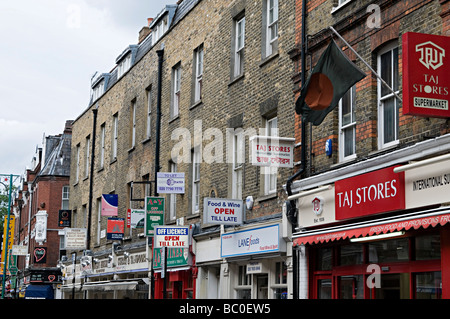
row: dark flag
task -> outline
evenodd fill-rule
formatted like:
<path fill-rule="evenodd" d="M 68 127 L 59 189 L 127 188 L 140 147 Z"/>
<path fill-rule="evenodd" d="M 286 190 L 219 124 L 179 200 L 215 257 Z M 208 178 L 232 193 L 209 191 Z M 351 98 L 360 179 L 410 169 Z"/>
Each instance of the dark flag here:
<path fill-rule="evenodd" d="M 367 76 L 353 63 L 346 56 L 340 49 L 333 39 L 322 55 L 305 84 L 302 88 L 300 97 L 296 100 L 296 113 L 304 115 L 305 120 L 317 125 L 320 125 L 328 113 L 332 111 L 346 92 L 357 82 Z"/>

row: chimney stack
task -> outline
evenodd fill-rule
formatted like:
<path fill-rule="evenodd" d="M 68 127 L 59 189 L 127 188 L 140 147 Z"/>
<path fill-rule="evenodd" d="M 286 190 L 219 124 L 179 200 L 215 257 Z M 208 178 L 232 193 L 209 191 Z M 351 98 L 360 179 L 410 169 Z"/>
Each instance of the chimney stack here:
<path fill-rule="evenodd" d="M 147 21 L 148 21 L 148 25 L 143 27 L 139 32 L 138 44 L 142 42 L 151 32 L 150 28 L 149 27 L 151 24 L 153 20 L 153 18 L 148 18 Z"/>

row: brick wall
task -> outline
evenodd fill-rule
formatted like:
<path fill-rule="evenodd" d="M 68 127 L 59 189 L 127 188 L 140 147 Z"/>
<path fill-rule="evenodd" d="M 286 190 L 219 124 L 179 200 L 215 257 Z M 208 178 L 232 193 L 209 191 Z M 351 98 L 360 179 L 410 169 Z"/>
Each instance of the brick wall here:
<path fill-rule="evenodd" d="M 93 191 L 94 205 L 92 217 L 92 237 L 97 236 L 97 210 L 95 200 L 103 193 L 116 193 L 119 197 L 119 217 L 124 217 L 129 204 L 129 183 L 141 180 L 147 173 L 153 181 L 154 169 L 157 75 L 157 50 L 164 43 L 160 164 L 162 172 L 168 171 L 174 147 L 180 142 L 180 138 L 171 134 L 185 128 L 189 133 L 188 140 L 192 148 L 197 144 L 199 135 L 203 151 L 208 151 L 215 146 L 218 153 L 222 152 L 222 161 L 209 164 L 203 161 L 200 166 L 200 206 L 203 207 L 203 198 L 209 196 L 214 192 L 216 197 L 229 198 L 234 186 L 231 181 L 232 166 L 226 160 L 227 152 L 231 152 L 231 146 L 226 140 L 228 127 L 239 122 L 244 130 L 258 129 L 263 127 L 265 111 L 276 110 L 280 136 L 290 137 L 294 135 L 294 112 L 291 77 L 293 73 L 293 65 L 288 53 L 294 46 L 294 22 L 295 18 L 294 3 L 280 1 L 278 51 L 269 59 L 262 58 L 262 2 L 206 0 L 200 2 L 135 65 L 132 69 L 98 100 L 97 140 L 96 145 Z M 255 200 L 255 208 L 246 214 L 248 219 L 281 212 L 281 205 L 285 197 L 282 186 L 292 173 L 290 169 L 278 169 L 277 193 L 273 196 L 265 196 L 262 192 L 262 179 L 259 168 L 253 166 L 248 162 L 249 145 L 247 136 L 246 141 L 246 161 L 243 172 L 243 199 L 252 194 Z M 246 31 L 244 76 L 234 81 L 230 78 L 231 66 L 231 38 L 234 14 L 245 11 Z M 79 177 L 79 182 L 75 184 L 76 158 L 72 155 L 70 207 L 77 211 L 77 227 L 85 227 L 82 211 L 83 205 L 88 206 L 89 178 Z M 201 215 L 190 214 L 191 194 L 191 163 L 178 162 L 177 171 L 186 173 L 186 194 L 177 196 L 177 218 L 184 217 L 187 224 L 201 222 Z M 86 136 L 92 134 L 93 112 L 88 108 L 73 124 L 72 154 L 76 153 L 76 146 L 80 144 L 80 168 L 84 166 L 84 147 Z M 192 105 L 192 79 L 194 50 L 203 44 L 204 62 L 202 102 Z M 170 120 L 172 69 L 178 63 L 181 67 L 181 88 L 179 116 Z M 118 159 L 110 164 L 112 116 L 117 113 L 119 117 Z M 151 140 L 144 142 L 147 100 L 146 91 L 150 86 L 153 92 L 152 117 L 153 124 Z M 129 142 L 131 102 L 135 99 L 137 107 L 137 143 L 134 149 L 130 150 Z M 105 164 L 103 169 L 99 169 L 100 126 L 104 123 L 106 129 Z M 143 197 L 142 187 L 136 187 L 134 197 Z M 217 144 L 213 144 L 209 132 L 216 132 Z M 106 217 L 101 217 L 101 229 L 106 229 Z M 106 245 L 106 239 L 101 239 L 101 246 Z M 138 206 L 144 204 L 137 202 L 132 204 Z"/>
<path fill-rule="evenodd" d="M 377 70 L 377 54 L 384 45 L 392 41 L 398 44 L 399 49 L 400 97 L 401 95 L 401 38 L 402 34 L 409 31 L 434 34 L 446 34 L 448 30 L 448 1 L 353 1 L 332 13 L 333 7 L 338 5 L 332 1 L 307 1 L 307 19 L 306 23 L 309 49 L 306 66 L 306 77 L 321 55 L 332 36 L 348 57 L 352 60 L 367 74 L 366 78 L 359 82 L 356 87 L 356 148 L 357 158 L 363 158 L 374 155 L 378 149 L 377 80 L 367 67 L 326 27 L 332 25 L 373 69 Z M 315 174 L 329 169 L 332 165 L 339 164 L 338 147 L 338 108 L 331 112 L 321 125 L 312 129 L 312 136 L 308 135 L 308 154 L 309 174 Z M 426 118 L 404 115 L 400 105 L 399 116 L 399 143 L 397 147 L 401 147 L 450 132 L 450 123 L 444 119 Z M 297 64 L 297 76 L 293 78 L 295 87 L 294 92 L 298 94 L 301 84 L 299 80 L 300 68 L 300 45 L 301 23 L 297 17 L 296 33 L 297 37 L 297 51 L 290 54 Z M 376 4 L 380 9 L 380 28 L 373 28 L 366 22 L 372 18 L 374 13 L 365 11 L 370 4 Z M 324 140 L 333 137 L 333 156 L 329 157 L 325 155 Z M 296 117 L 296 139 L 300 143 L 300 117 Z M 302 1 L 297 1 L 297 16 L 301 11 Z M 296 154 L 300 155 L 299 149 Z"/>

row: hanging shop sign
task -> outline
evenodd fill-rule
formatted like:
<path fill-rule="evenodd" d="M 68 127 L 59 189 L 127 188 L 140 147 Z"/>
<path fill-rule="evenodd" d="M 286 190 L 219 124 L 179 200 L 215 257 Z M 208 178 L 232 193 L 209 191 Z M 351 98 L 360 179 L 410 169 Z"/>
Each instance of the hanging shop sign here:
<path fill-rule="evenodd" d="M 118 216 L 118 194 L 102 194 L 101 212 L 101 216 Z"/>
<path fill-rule="evenodd" d="M 153 236 L 155 227 L 160 226 L 164 224 L 164 215 L 165 199 L 161 197 L 146 197 L 145 202 L 145 223 L 144 227 L 146 236 Z"/>
<path fill-rule="evenodd" d="M 35 217 L 36 221 L 35 228 L 36 235 L 35 236 L 35 240 L 38 244 L 42 245 L 47 239 L 47 219 L 48 215 L 46 211 L 38 211 Z"/>
<path fill-rule="evenodd" d="M 38 264 L 45 264 L 47 260 L 47 247 L 36 247 L 33 252 L 33 263 Z"/>
<path fill-rule="evenodd" d="M 71 227 L 71 210 L 59 210 L 58 219 L 58 223 L 59 227 Z"/>
<path fill-rule="evenodd" d="M 266 136 L 253 136 L 248 140 L 251 142 L 252 150 L 251 156 L 252 158 L 252 165 L 256 166 L 273 167 L 280 167 L 293 168 L 293 152 L 295 139 L 291 138 Z"/>
<path fill-rule="evenodd" d="M 281 251 L 284 246 L 282 247 L 284 241 L 280 239 L 279 224 L 274 225 L 233 232 L 228 232 L 221 235 L 221 258 L 230 257 L 243 255 L 256 254 Z"/>
<path fill-rule="evenodd" d="M 141 229 L 144 228 L 145 220 L 145 210 L 141 209 L 128 209 L 127 212 L 127 228 L 137 228 Z"/>
<path fill-rule="evenodd" d="M 335 210 L 336 220 L 340 220 L 404 209 L 405 207 L 405 185 L 404 172 L 398 173 L 394 173 L 392 166 L 387 168 L 360 175 L 335 182 Z"/>
<path fill-rule="evenodd" d="M 449 107 L 450 99 L 450 37 L 418 33 L 408 32 L 402 35 L 403 95 L 403 113 L 409 115 L 415 115 L 429 117 L 450 117 L 450 111 Z"/>
<path fill-rule="evenodd" d="M 124 236 L 124 228 L 125 222 L 123 218 L 119 218 L 111 217 L 107 219 L 107 239 L 110 240 L 122 240 Z"/>
<path fill-rule="evenodd" d="M 87 229 L 85 228 L 65 228 L 65 241 L 64 239 L 65 245 L 65 250 L 81 250 L 86 249 L 87 233 Z"/>
<path fill-rule="evenodd" d="M 155 228 L 155 248 L 161 248 L 165 247 L 170 248 L 176 247 L 185 248 L 189 248 L 189 226 L 159 226 Z"/>
<path fill-rule="evenodd" d="M 12 255 L 17 256 L 24 256 L 28 255 L 28 245 L 13 245 L 12 248 Z"/>
<path fill-rule="evenodd" d="M 173 194 L 185 194 L 185 173 L 171 173 L 157 172 L 157 193 L 160 194 L 166 193 Z"/>
<path fill-rule="evenodd" d="M 243 200 L 230 199 L 210 198 L 204 198 L 204 202 L 203 221 L 204 224 L 213 224 L 234 225 L 238 225 L 242 224 L 244 210 L 243 205 Z"/>

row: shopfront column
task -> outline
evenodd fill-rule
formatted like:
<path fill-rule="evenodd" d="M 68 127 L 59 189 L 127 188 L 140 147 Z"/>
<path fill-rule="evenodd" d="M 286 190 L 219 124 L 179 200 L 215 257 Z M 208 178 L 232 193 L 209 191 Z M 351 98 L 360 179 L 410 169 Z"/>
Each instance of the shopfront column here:
<path fill-rule="evenodd" d="M 441 245 L 441 269 L 442 291 L 442 299 L 450 299 L 450 225 L 445 225 L 447 226 L 442 227 L 440 231 Z"/>

